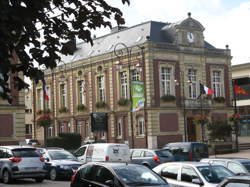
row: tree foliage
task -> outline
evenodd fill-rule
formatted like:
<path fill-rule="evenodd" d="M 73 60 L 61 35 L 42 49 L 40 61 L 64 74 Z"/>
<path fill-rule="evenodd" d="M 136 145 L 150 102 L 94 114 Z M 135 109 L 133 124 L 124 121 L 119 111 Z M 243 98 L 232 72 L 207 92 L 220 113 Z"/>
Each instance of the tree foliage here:
<path fill-rule="evenodd" d="M 0 3 L 0 52 L 0 85 L 3 90 L 2 98 L 10 98 L 9 92 L 10 92 L 8 82 L 10 74 L 14 74 L 14 79 L 15 85 L 18 90 L 22 89 L 28 86 L 20 77 L 20 73 L 28 77 L 37 82 L 43 78 L 43 72 L 33 65 L 34 62 L 51 69 L 55 68 L 60 60 L 60 54 L 68 55 L 74 52 L 74 42 L 76 37 L 86 42 L 93 44 L 91 36 L 91 30 L 102 27 L 111 27 L 111 20 L 115 19 L 118 25 L 125 23 L 121 11 L 117 8 L 110 5 L 103 0 L 2 0 Z M 129 4 L 129 0 L 121 0 L 123 4 Z M 13 63 L 13 58 L 19 59 L 19 63 Z"/>
<path fill-rule="evenodd" d="M 231 125 L 226 122 L 228 121 L 212 121 L 212 122 L 208 124 L 207 128 L 209 131 L 209 135 L 212 140 L 222 140 L 226 141 L 226 138 L 229 137 L 230 137 L 232 131 L 232 127 Z"/>

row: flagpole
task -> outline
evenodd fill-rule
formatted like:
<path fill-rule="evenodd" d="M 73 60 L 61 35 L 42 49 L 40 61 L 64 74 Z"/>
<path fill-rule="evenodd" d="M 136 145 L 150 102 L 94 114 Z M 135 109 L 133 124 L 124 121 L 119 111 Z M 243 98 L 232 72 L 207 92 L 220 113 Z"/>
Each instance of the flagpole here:
<path fill-rule="evenodd" d="M 234 124 L 235 136 L 235 140 L 236 152 L 239 152 L 239 147 L 238 143 L 239 145 L 238 138 L 238 129 L 239 131 L 238 126 L 238 121 L 236 120 L 234 120 Z M 233 92 L 234 108 L 234 114 L 237 114 L 237 97 L 235 91 L 235 87 L 234 87 L 236 84 L 236 80 L 232 80 L 233 88 Z"/>

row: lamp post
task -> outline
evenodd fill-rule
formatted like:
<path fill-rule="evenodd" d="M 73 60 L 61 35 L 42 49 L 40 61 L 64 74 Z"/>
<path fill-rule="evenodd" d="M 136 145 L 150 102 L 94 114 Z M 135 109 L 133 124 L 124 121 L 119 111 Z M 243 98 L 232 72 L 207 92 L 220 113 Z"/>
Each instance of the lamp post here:
<path fill-rule="evenodd" d="M 141 47 L 137 45 L 137 46 L 130 47 L 130 50 L 129 48 L 126 44 L 122 43 L 117 43 L 114 48 L 114 54 L 120 59 L 122 56 L 123 58 L 123 49 L 125 49 L 128 61 L 128 67 L 129 89 L 130 109 L 130 115 L 131 139 L 131 147 L 134 148 L 134 137 L 133 112 L 133 105 L 132 90 L 132 86 L 131 67 L 131 61 L 132 51 L 133 47 L 136 47 L 140 49 L 141 51 L 143 67 L 144 67 L 144 46 Z M 147 145 L 147 129 L 145 124 L 144 122 L 145 128 L 146 142 L 146 147 Z M 144 120 L 145 122 L 145 108 L 144 110 Z M 144 100 L 145 98 L 145 90 L 144 92 Z M 145 73 L 146 72 L 143 72 L 143 76 Z M 119 45 L 121 47 L 118 49 Z M 145 101 L 144 103 L 146 103 Z"/>

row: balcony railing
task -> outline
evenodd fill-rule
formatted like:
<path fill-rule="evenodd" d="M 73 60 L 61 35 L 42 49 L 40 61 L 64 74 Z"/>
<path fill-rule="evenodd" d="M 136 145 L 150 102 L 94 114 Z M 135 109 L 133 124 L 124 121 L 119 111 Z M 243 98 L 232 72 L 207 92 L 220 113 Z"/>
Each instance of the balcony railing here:
<path fill-rule="evenodd" d="M 209 99 L 202 99 L 202 104 L 200 99 L 184 99 L 185 103 L 185 108 L 188 109 L 200 109 L 201 107 L 205 109 L 206 108 L 211 108 L 212 106 L 212 101 Z M 183 106 L 183 103 L 182 104 Z"/>

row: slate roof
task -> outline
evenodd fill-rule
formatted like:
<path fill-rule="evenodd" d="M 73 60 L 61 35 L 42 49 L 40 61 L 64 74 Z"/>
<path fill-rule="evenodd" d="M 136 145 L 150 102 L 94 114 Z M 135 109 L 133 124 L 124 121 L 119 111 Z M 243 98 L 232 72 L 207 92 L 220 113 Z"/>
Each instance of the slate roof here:
<path fill-rule="evenodd" d="M 164 28 L 165 28 L 173 24 L 153 21 L 149 21 L 127 28 L 123 29 L 117 32 L 111 33 L 97 38 L 93 40 L 94 44 L 92 47 L 89 43 L 82 42 L 77 44 L 77 49 L 73 56 L 63 56 L 61 60 L 65 63 L 76 61 L 111 52 L 114 50 L 114 46 L 118 43 L 121 42 L 128 46 L 132 46 L 142 44 L 146 42 L 148 37 L 151 42 L 158 43 L 172 43 L 172 40 L 166 35 Z M 204 42 L 205 48 L 216 48 L 209 44 L 208 42 Z M 117 49 L 122 48 L 122 46 L 117 46 Z"/>

